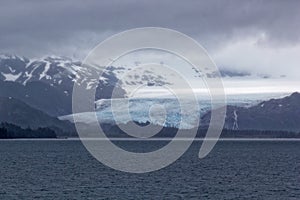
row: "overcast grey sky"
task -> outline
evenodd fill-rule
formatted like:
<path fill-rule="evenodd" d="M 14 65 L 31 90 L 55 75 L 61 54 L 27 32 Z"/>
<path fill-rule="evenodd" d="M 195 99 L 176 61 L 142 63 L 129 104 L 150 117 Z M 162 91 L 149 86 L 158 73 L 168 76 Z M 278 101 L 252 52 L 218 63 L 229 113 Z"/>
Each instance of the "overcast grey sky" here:
<path fill-rule="evenodd" d="M 31 0 L 24 1 L 10 0 L 0 1 L 0 52 L 18 54 L 30 57 L 36 57 L 48 54 L 56 54 L 80 58 L 84 57 L 86 53 L 104 39 L 112 34 L 132 28 L 150 26 L 166 27 L 180 31 L 192 37 L 205 47 L 219 66 L 229 67 L 250 70 L 254 69 L 262 73 L 273 71 L 277 76 L 289 69 L 291 76 L 299 71 L 300 58 L 300 1 L 295 0 L 285 1 L 205 1 L 141 0 L 82 1 L 72 0 L 53 0 L 49 1 Z"/>

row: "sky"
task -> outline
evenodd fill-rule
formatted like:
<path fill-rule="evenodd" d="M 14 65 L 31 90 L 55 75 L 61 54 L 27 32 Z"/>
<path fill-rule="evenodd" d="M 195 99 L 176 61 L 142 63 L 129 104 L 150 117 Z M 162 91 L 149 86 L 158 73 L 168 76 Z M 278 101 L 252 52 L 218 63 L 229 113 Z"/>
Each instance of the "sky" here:
<path fill-rule="evenodd" d="M 162 27 L 177 30 L 193 38 L 201 44 L 219 67 L 251 72 L 261 74 L 270 74 L 275 77 L 286 76 L 290 79 L 298 80 L 300 71 L 300 1 L 295 0 L 279 1 L 260 1 L 256 0 L 246 1 L 202 1 L 194 0 L 188 1 L 160 0 L 117 0 L 103 1 L 89 0 L 85 1 L 73 0 L 53 0 L 49 1 L 31 0 L 24 1 L 18 0 L 5 0 L 0 2 L 0 52 L 16 54 L 31 57 L 38 57 L 46 55 L 59 55 L 71 57 L 81 60 L 99 43 L 113 34 L 133 28 L 144 27 Z"/>

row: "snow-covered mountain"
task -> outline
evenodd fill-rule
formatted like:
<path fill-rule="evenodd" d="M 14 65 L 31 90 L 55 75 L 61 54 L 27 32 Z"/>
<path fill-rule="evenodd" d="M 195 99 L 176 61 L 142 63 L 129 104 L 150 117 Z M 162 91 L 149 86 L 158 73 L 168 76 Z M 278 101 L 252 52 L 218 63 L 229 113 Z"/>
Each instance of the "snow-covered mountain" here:
<path fill-rule="evenodd" d="M 30 82 L 38 81 L 43 82 L 51 86 L 60 88 L 65 91 L 66 94 L 70 94 L 75 81 L 76 83 L 86 82 L 86 89 L 91 89 L 99 86 L 99 80 L 104 85 L 113 85 L 117 83 L 119 78 L 132 69 L 133 68 L 117 67 L 111 66 L 106 68 L 100 80 L 94 79 L 87 80 L 86 78 L 91 76 L 91 75 L 100 72 L 92 67 L 82 67 L 80 61 L 74 61 L 68 57 L 51 56 L 35 59 L 29 59 L 24 57 L 20 57 L 15 55 L 1 54 L 0 57 L 0 80 L 7 81 L 13 81 L 25 85 Z M 155 85 L 162 85 L 167 84 L 162 76 L 158 75 L 154 75 L 151 71 L 144 70 L 143 75 L 129 75 L 125 81 L 118 83 L 125 85 L 133 85 L 149 83 Z"/>
<path fill-rule="evenodd" d="M 187 105 L 197 114 L 191 115 L 189 111 L 180 114 L 179 105 L 177 100 L 173 98 L 131 98 L 128 105 L 126 102 L 126 92 L 125 88 L 129 86 L 147 85 L 148 87 L 172 84 L 160 74 L 156 74 L 151 71 L 144 69 L 135 73 L 128 73 L 133 69 L 125 66 L 111 66 L 107 68 L 99 79 L 95 78 L 91 80 L 91 75 L 99 75 L 99 73 L 95 68 L 82 66 L 80 62 L 65 57 L 49 56 L 37 59 L 30 59 L 13 55 L 0 54 L 0 97 L 12 98 L 23 102 L 34 108 L 56 117 L 65 116 L 60 118 L 71 120 L 72 90 L 74 84 L 84 84 L 86 90 L 96 89 L 95 105 L 96 105 L 98 118 L 100 122 L 109 123 L 126 123 L 132 121 L 143 123 L 152 122 L 150 123 L 172 127 L 178 127 L 181 120 L 183 118 L 180 128 L 191 128 L 197 126 L 194 122 L 202 116 L 202 123 L 204 124 L 209 121 L 210 99 L 199 99 L 199 109 L 192 105 L 188 105 L 190 101 L 180 102 Z M 271 97 L 279 97 L 271 94 L 254 96 L 244 95 L 240 96 L 236 95 L 227 97 L 228 110 L 225 128 L 239 129 L 256 127 L 267 128 L 277 127 L 272 124 L 285 123 L 280 120 L 282 115 L 279 111 L 291 113 L 297 109 L 291 108 L 289 100 L 293 100 L 292 103 L 298 105 L 296 100 L 299 95 L 295 94 L 288 99 L 275 101 L 274 100 L 268 101 Z M 243 77 L 252 76 L 250 73 L 222 70 L 221 75 L 228 78 L 233 77 Z M 151 110 L 153 105 L 159 105 L 165 108 L 165 111 L 157 110 L 153 111 L 154 116 L 149 116 L 149 110 Z M 258 120 L 259 116 L 267 121 L 263 123 L 254 122 L 250 127 L 246 124 L 251 121 L 252 117 Z M 89 117 L 89 113 L 80 113 L 83 122 L 88 123 Z M 111 94 L 113 89 L 117 89 L 119 95 L 115 99 L 111 100 Z M 111 108 L 111 102 L 118 108 L 113 115 Z M 296 113 L 294 113 L 287 124 L 292 123 L 299 124 L 295 122 L 291 119 L 296 117 Z M 277 121 L 269 121 L 278 113 Z M 274 113 L 269 117 L 262 114 Z M 265 103 L 258 104 L 262 100 L 266 100 Z M 213 77 L 214 73 L 205 75 Z M 287 131 L 289 127 L 284 127 Z M 126 110 L 129 110 L 129 116 Z M 163 117 L 166 113 L 166 119 Z"/>
<path fill-rule="evenodd" d="M 57 56 L 46 56 L 41 58 L 31 59 L 25 57 L 6 54 L 0 54 L 0 80 L 17 82 L 21 84 L 25 85 L 29 82 L 40 81 L 54 87 L 58 87 L 64 90 L 66 94 L 70 93 L 74 82 L 79 81 L 88 81 L 84 78 L 88 77 L 97 72 L 95 68 L 81 66 L 81 61 L 74 61 L 70 58 Z M 135 67 L 119 66 L 117 67 L 113 66 L 109 66 L 102 75 L 103 76 L 101 80 L 104 84 L 116 84 L 118 80 L 116 79 L 126 78 L 118 83 L 122 85 L 137 85 L 142 84 L 155 85 L 159 86 L 169 84 L 161 74 L 155 74 L 147 69 L 138 71 L 134 74 L 123 76 Z M 251 73 L 245 72 L 234 71 L 226 69 L 222 69 L 220 73 L 222 77 L 242 77 L 251 76 Z M 100 80 L 92 79 L 87 82 L 87 89 L 96 88 Z M 216 72 L 212 72 L 205 75 L 208 77 L 212 77 L 216 76 Z M 195 74 L 202 75 L 199 71 L 195 70 Z"/>
<path fill-rule="evenodd" d="M 81 62 L 75 62 L 68 58 L 64 57 L 51 56 L 38 59 L 29 59 L 24 57 L 20 57 L 13 55 L 9 55 L 5 54 L 0 56 L 0 79 L 4 81 L 11 81 L 19 83 L 25 85 L 30 82 L 39 81 L 46 83 L 54 87 L 60 87 L 61 89 L 65 89 L 65 94 L 70 93 L 74 81 L 80 80 L 80 76 L 87 76 L 92 73 L 91 68 L 87 68 L 81 67 Z M 92 81 L 88 84 L 92 87 L 96 87 L 98 83 L 98 80 L 90 80 Z"/>
<path fill-rule="evenodd" d="M 99 73 L 93 68 L 82 67 L 80 62 L 71 60 L 69 58 L 53 56 L 44 57 L 39 59 L 30 59 L 13 55 L 1 54 L 0 57 L 0 96 L 7 97 L 13 97 L 23 101 L 33 107 L 41 110 L 53 116 L 58 116 L 72 113 L 71 112 L 71 100 L 73 87 L 74 83 L 80 84 L 84 83 L 87 90 L 96 89 L 96 99 L 110 98 L 112 89 L 115 88 L 119 91 L 118 93 L 122 96 L 126 93 L 119 85 L 116 77 L 114 71 L 121 70 L 118 68 L 110 67 L 101 75 L 105 78 L 99 79 L 86 79 L 92 74 Z"/>
<path fill-rule="evenodd" d="M 140 85 L 145 85 L 149 87 L 164 86 L 172 84 L 163 74 L 159 74 L 147 69 L 141 68 L 136 71 L 133 70 L 135 66 L 128 67 L 126 66 L 113 66 L 107 67 L 100 78 L 88 78 L 92 75 L 100 75 L 96 68 L 82 66 L 80 61 L 74 61 L 70 58 L 55 56 L 47 56 L 35 59 L 31 59 L 14 55 L 0 54 L 0 96 L 7 97 L 12 97 L 22 101 L 33 107 L 43 111 L 52 116 L 59 116 L 71 114 L 72 91 L 74 83 L 84 85 L 86 90 L 96 89 L 95 100 L 106 99 L 110 99 L 114 88 L 117 92 L 116 98 L 121 98 L 127 95 L 127 88 L 132 87 L 136 87 Z M 228 78 L 233 77 L 242 77 L 251 76 L 251 74 L 244 72 L 239 72 L 228 70 L 221 70 L 221 75 Z M 205 75 L 208 77 L 213 77 L 217 74 L 213 72 Z M 250 100 L 242 98 L 236 103 L 242 103 Z M 202 74 L 195 70 L 191 77 Z M 236 99 L 231 100 L 236 101 Z"/>

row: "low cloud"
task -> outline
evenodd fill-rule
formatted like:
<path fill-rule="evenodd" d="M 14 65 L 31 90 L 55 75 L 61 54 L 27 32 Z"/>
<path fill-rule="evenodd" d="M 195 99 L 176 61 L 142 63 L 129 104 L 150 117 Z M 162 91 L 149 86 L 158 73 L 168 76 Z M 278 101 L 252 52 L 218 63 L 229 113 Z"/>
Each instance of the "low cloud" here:
<path fill-rule="evenodd" d="M 44 1 L 30 0 L 26 1 L 11 0 L 0 2 L 0 52 L 18 54 L 32 57 L 36 57 L 48 54 L 58 54 L 82 59 L 91 49 L 104 39 L 112 34 L 132 28 L 150 26 L 166 27 L 180 31 L 194 38 L 205 47 L 215 60 L 219 66 L 223 66 L 254 71 L 258 73 L 272 73 L 277 76 L 283 74 L 294 75 L 298 72 L 300 37 L 300 1 L 198 1 L 194 0 L 190 1 L 148 1 L 124 0 L 100 1 L 93 0 L 89 1 L 64 0 Z"/>

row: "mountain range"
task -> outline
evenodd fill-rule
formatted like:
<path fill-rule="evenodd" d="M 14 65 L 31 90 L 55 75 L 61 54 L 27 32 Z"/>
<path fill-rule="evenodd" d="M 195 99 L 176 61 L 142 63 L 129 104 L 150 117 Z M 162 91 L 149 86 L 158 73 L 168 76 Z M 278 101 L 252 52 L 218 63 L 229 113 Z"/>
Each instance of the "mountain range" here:
<path fill-rule="evenodd" d="M 30 59 L 14 55 L 0 54 L 0 122 L 8 122 L 26 128 L 51 127 L 60 132 L 74 132 L 74 126 L 71 122 L 58 119 L 59 116 L 67 115 L 71 116 L 72 112 L 72 91 L 74 83 L 81 84 L 77 81 L 83 81 L 85 76 L 89 76 L 92 73 L 99 73 L 90 68 L 82 67 L 80 62 L 69 59 L 64 57 L 50 56 L 37 59 Z M 261 102 L 257 104 L 245 107 L 234 105 L 228 105 L 225 124 L 224 128 L 231 130 L 249 130 L 300 131 L 300 94 L 294 93 L 291 95 L 283 98 L 273 99 Z M 117 89 L 120 98 L 125 97 L 127 92 L 123 89 L 123 85 L 148 84 L 149 86 L 168 84 L 163 78 L 148 71 L 144 76 L 131 76 L 130 80 L 120 81 L 118 76 L 125 73 L 131 68 L 110 66 L 104 71 L 103 76 L 100 80 L 92 79 L 85 82 L 87 90 L 96 89 L 96 103 L 101 99 L 110 99 L 113 87 Z M 223 70 L 220 74 L 224 77 L 243 77 L 252 75 L 246 72 L 236 72 L 228 70 Z M 201 113 L 201 127 L 207 127 L 210 119 L 210 112 L 205 109 L 199 109 L 207 113 Z M 140 111 L 136 108 L 143 109 L 143 107 L 138 107 L 133 104 L 135 109 L 133 113 L 139 114 L 148 113 L 143 110 Z M 172 120 L 177 117 L 171 111 L 169 116 Z M 141 119 L 141 116 L 137 115 L 135 119 Z M 168 123 L 164 126 L 173 126 Z M 137 103 L 142 100 L 138 100 L 133 103 Z M 173 103 L 169 99 L 167 103 Z"/>
<path fill-rule="evenodd" d="M 75 62 L 68 58 L 55 56 L 38 59 L 30 59 L 13 55 L 2 54 L 0 57 L 0 96 L 5 97 L 11 97 L 23 101 L 29 105 L 46 113 L 55 117 L 72 113 L 71 106 L 72 92 L 74 83 L 81 80 L 93 73 L 97 73 L 91 68 L 87 68 L 81 67 L 81 62 Z M 87 86 L 87 90 L 96 88 L 96 99 L 110 98 L 112 89 L 116 88 L 121 97 L 126 93 L 117 83 L 118 80 L 113 72 L 117 69 L 111 66 L 103 75 L 104 79 L 99 80 L 88 80 Z"/>

